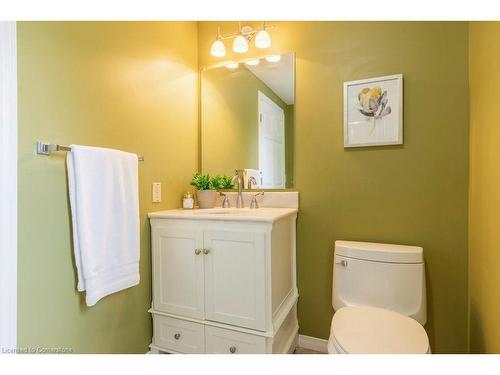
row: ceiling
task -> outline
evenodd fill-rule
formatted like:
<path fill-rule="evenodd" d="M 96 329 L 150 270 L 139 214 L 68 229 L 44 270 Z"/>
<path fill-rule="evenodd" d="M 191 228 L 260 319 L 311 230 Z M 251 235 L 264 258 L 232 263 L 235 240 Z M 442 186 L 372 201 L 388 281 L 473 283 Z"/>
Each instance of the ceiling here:
<path fill-rule="evenodd" d="M 294 71 L 294 53 L 290 53 L 282 55 L 280 61 L 276 62 L 269 62 L 262 58 L 258 65 L 250 66 L 246 65 L 246 67 L 262 81 L 277 95 L 287 104 L 290 105 L 294 104 L 294 95 L 295 89 L 294 80 L 295 76 Z"/>

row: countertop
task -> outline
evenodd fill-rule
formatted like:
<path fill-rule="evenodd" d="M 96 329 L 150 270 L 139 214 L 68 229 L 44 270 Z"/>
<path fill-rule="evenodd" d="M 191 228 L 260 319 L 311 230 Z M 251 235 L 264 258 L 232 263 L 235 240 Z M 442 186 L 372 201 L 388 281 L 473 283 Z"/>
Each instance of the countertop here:
<path fill-rule="evenodd" d="M 255 209 L 245 208 L 220 208 L 204 209 L 177 209 L 152 212 L 148 214 L 148 218 L 182 219 L 189 220 L 202 220 L 225 221 L 231 221 L 264 222 L 272 223 L 280 219 L 297 213 L 299 209 L 293 208 L 267 208 L 269 207 Z"/>

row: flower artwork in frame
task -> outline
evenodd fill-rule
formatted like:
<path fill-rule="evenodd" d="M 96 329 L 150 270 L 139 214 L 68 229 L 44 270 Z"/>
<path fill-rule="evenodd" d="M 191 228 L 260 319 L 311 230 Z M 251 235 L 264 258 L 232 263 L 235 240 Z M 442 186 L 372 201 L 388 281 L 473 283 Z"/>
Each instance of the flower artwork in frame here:
<path fill-rule="evenodd" d="M 358 147 L 392 145 L 403 144 L 403 74 L 394 75 L 367 79 L 347 82 L 344 83 L 344 147 Z"/>

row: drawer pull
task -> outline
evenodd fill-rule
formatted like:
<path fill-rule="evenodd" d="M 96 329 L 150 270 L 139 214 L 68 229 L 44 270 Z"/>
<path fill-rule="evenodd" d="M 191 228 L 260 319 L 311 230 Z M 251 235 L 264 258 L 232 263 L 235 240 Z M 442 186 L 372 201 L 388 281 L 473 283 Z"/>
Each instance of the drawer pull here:
<path fill-rule="evenodd" d="M 235 346 L 231 346 L 229 349 L 230 353 L 234 354 L 235 353 L 236 353 L 237 348 Z"/>
<path fill-rule="evenodd" d="M 210 250 L 208 249 L 203 249 L 203 253 L 206 255 L 209 254 Z"/>
<path fill-rule="evenodd" d="M 181 336 L 181 334 L 179 333 L 178 333 L 174 334 L 174 336 L 175 340 L 179 340 Z"/>
<path fill-rule="evenodd" d="M 200 249 L 196 249 L 195 250 L 194 249 L 195 255 L 197 255 L 201 254 L 202 250 Z"/>

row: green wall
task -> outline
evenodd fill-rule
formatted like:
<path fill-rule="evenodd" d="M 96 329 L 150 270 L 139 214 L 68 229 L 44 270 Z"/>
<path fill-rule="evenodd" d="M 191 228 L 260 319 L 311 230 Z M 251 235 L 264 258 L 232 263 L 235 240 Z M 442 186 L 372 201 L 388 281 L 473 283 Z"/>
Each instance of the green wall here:
<path fill-rule="evenodd" d="M 146 353 L 153 332 L 148 311 L 151 298 L 151 263 L 147 212 L 179 206 L 181 197 L 198 165 L 198 99 L 197 22 L 126 23 L 116 22 L 19 22 L 18 28 L 19 154 L 18 346 L 67 347 L 77 352 L 112 353 Z M 139 165 L 141 226 L 140 285 L 104 298 L 91 308 L 86 307 L 83 294 L 75 292 L 76 277 L 72 252 L 69 208 L 65 170 L 65 153 L 57 153 L 47 157 L 34 155 L 34 142 L 38 139 L 63 144 L 81 144 L 116 148 L 144 155 L 145 161 Z M 163 183 L 163 201 L 159 204 L 151 204 L 151 184 L 154 180 Z"/>
<path fill-rule="evenodd" d="M 470 71 L 470 178 L 469 261 L 470 335 L 470 352 L 475 353 L 500 353 L 500 274 L 497 269 L 500 262 L 500 232 L 497 227 L 500 220 L 500 130 L 498 123 L 500 112 L 498 97 L 498 89 L 500 85 L 500 50 L 496 47 L 500 42 L 500 22 L 471 22 L 469 51 Z"/>
<path fill-rule="evenodd" d="M 388 242 L 423 246 L 426 262 L 428 302 L 428 323 L 426 327 L 434 353 L 457 353 L 467 351 L 467 250 L 468 172 L 468 26 L 465 22 L 273 22 L 277 27 L 270 32 L 274 42 L 269 53 L 296 52 L 295 152 L 295 187 L 300 193 L 300 210 L 298 222 L 298 247 L 299 321 L 301 334 L 327 339 L 332 315 L 331 298 L 333 246 L 335 239 Z M 404 145 L 400 146 L 347 150 L 343 148 L 343 82 L 397 73 L 404 74 Z M 228 33 L 237 27 L 237 23 L 199 22 L 199 66 L 209 66 L 221 61 L 210 56 L 209 49 L 216 35 L 218 24 Z M 263 54 L 252 46 L 246 58 Z M 229 52 L 226 60 L 238 58 Z"/>
<path fill-rule="evenodd" d="M 295 147 L 294 140 L 294 134 L 295 130 L 294 125 L 294 116 L 295 106 L 292 104 L 286 106 L 285 123 L 285 164 L 286 180 L 285 184 L 286 188 L 293 188 L 294 184 L 294 151 Z"/>
<path fill-rule="evenodd" d="M 293 105 L 289 106 L 280 98 L 262 81 L 249 70 L 241 64 L 236 70 L 230 70 L 224 66 L 206 70 L 201 72 L 201 141 L 202 163 L 201 168 L 204 173 L 233 175 L 236 168 L 242 169 L 247 168 L 258 169 L 258 91 L 262 92 L 284 110 L 285 117 L 285 169 L 287 180 L 287 187 L 291 186 L 293 170 L 290 160 L 293 158 L 292 139 L 289 134 L 291 128 L 293 131 Z"/>

